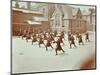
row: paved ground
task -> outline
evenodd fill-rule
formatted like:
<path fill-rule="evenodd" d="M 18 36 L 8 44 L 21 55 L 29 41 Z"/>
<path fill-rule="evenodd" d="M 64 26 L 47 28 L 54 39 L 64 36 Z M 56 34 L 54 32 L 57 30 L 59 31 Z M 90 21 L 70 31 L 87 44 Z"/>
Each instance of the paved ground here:
<path fill-rule="evenodd" d="M 79 43 L 76 43 L 77 47 L 78 48 L 74 48 L 74 46 L 71 50 L 69 47 L 69 45 L 66 38 L 66 41 L 64 41 L 65 45 L 62 45 L 63 48 L 66 52 L 65 53 L 59 52 L 59 55 L 55 56 L 55 50 L 50 48 L 49 49 L 47 52 L 45 48 L 43 45 L 40 49 L 37 44 L 36 42 L 34 45 L 31 45 L 31 41 L 30 40 L 27 44 L 26 40 L 22 40 L 21 38 L 13 37 L 12 40 L 12 67 L 13 73 L 18 73 L 35 72 L 51 71 L 66 70 L 80 69 L 79 67 L 81 62 L 88 57 L 93 53 L 95 52 L 95 40 L 94 40 L 95 38 L 93 33 L 91 33 L 90 37 L 91 42 L 83 42 L 86 44 L 78 46 L 80 45 L 77 44 Z M 54 49 L 56 45 L 57 44 L 53 44 Z M 66 37 L 67 39 L 67 36 Z"/>

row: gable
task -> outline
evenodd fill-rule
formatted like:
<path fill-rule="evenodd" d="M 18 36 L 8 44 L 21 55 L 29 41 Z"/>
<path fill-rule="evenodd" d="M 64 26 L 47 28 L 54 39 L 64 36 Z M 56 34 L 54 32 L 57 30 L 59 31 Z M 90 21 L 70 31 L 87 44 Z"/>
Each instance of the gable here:
<path fill-rule="evenodd" d="M 57 14 L 61 15 L 61 12 L 59 10 L 55 10 L 52 16 L 52 17 L 56 15 Z"/>

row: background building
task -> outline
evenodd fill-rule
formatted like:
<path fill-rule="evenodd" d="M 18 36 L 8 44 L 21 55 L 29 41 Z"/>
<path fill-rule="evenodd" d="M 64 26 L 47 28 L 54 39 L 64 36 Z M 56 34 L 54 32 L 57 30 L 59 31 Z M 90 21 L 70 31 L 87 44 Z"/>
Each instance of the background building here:
<path fill-rule="evenodd" d="M 55 30 L 59 32 L 60 31 L 64 31 L 66 32 L 71 31 L 72 33 L 76 33 L 74 32 L 78 31 L 82 33 L 86 32 L 87 31 L 95 31 L 95 15 L 96 17 L 95 12 L 96 14 L 95 9 L 95 7 L 93 6 L 83 6 L 71 5 L 57 4 L 43 3 L 27 2 L 12 1 L 12 14 L 13 33 L 16 34 L 22 29 L 22 30 L 27 29 L 30 27 L 32 28 L 30 29 L 38 29 L 38 28 L 47 31 L 45 30 L 50 30 L 55 31 Z"/>

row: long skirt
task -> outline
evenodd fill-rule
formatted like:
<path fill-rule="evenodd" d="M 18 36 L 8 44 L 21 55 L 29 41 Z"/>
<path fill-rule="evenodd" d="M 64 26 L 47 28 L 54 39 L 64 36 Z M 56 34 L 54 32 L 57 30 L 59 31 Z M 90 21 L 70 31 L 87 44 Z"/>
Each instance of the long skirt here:
<path fill-rule="evenodd" d="M 60 45 L 56 47 L 57 52 L 58 51 L 63 50 L 61 46 L 62 45 Z"/>
<path fill-rule="evenodd" d="M 46 47 L 47 45 L 47 47 L 51 46 L 51 43 L 47 43 Z"/>

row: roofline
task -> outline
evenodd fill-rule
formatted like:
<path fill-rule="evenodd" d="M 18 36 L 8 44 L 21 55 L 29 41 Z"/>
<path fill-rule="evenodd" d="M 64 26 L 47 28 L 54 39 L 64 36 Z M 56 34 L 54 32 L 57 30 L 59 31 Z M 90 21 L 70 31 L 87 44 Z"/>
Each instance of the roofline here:
<path fill-rule="evenodd" d="M 43 14 L 42 13 L 31 10 L 19 8 L 12 8 L 13 11 L 18 11 L 23 13 L 27 13 L 40 15 L 42 16 Z"/>

